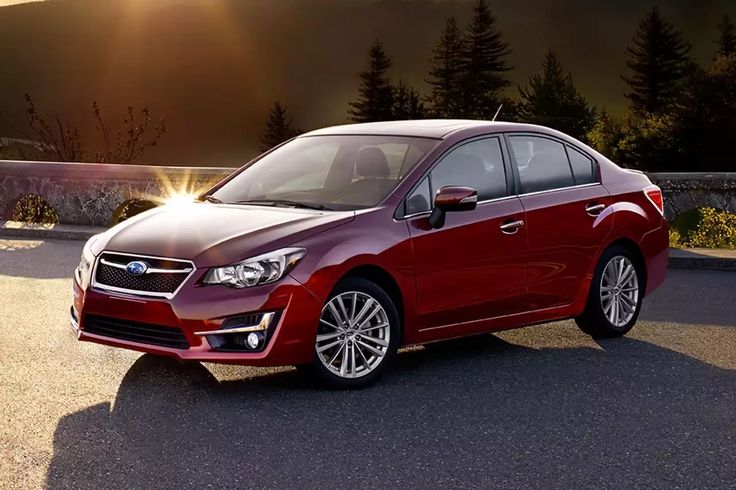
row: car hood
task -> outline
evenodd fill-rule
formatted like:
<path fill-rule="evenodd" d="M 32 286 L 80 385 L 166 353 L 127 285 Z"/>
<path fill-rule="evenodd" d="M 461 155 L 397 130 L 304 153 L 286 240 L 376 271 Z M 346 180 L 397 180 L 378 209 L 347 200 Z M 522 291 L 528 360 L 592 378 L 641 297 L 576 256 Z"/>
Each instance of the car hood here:
<path fill-rule="evenodd" d="M 199 267 L 225 265 L 280 248 L 296 244 L 299 240 L 353 220 L 355 212 L 331 212 L 303 209 L 199 203 L 183 206 L 165 206 L 148 211 L 123 222 L 108 230 L 93 244 L 96 252 L 104 250 L 160 257 L 190 259 Z"/>

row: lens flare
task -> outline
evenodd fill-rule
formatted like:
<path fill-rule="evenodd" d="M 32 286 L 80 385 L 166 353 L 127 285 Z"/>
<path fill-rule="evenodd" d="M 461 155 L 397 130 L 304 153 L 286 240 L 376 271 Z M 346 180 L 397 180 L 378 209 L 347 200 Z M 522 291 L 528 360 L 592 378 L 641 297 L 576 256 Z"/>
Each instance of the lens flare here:
<path fill-rule="evenodd" d="M 178 192 L 172 194 L 168 197 L 164 203 L 165 206 L 170 207 L 185 207 L 193 204 L 197 195 L 189 193 Z"/>

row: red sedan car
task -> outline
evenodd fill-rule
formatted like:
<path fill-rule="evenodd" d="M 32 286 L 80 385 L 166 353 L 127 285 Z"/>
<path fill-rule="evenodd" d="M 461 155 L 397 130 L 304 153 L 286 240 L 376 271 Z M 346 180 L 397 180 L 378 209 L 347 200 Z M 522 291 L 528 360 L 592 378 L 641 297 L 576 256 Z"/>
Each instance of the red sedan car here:
<path fill-rule="evenodd" d="M 533 125 L 471 121 L 422 120 L 338 126 L 306 133 L 260 156 L 185 207 L 164 206 L 134 217 L 89 240 L 75 275 L 71 324 L 79 339 L 183 359 L 251 365 L 303 365 L 323 381 L 341 387 L 362 386 L 376 380 L 402 346 L 571 318 L 590 336 L 624 336 L 636 322 L 644 297 L 664 281 L 667 265 L 668 235 L 661 191 L 641 172 L 622 169 L 589 147 L 557 131 Z"/>

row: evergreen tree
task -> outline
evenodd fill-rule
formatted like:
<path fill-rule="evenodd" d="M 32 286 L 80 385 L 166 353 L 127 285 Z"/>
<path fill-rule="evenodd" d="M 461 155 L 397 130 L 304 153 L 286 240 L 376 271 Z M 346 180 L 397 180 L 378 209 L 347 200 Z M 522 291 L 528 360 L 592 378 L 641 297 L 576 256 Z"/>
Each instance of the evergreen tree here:
<path fill-rule="evenodd" d="M 736 56 L 719 56 L 709 70 L 698 73 L 684 91 L 675 111 L 675 120 L 674 139 L 679 149 L 678 154 L 667 163 L 671 166 L 666 170 L 677 171 L 715 171 L 732 172 L 736 171 L 736 164 L 733 153 L 733 145 L 736 140 Z"/>
<path fill-rule="evenodd" d="M 627 64 L 631 72 L 630 77 L 622 77 L 629 87 L 626 97 L 630 100 L 632 109 L 636 115 L 659 114 L 667 112 L 681 88 L 683 80 L 692 65 L 689 56 L 690 46 L 683 38 L 681 33 L 666 19 L 661 16 L 658 8 L 654 6 L 640 22 L 635 33 L 632 45 L 627 48 L 626 52 L 629 57 Z"/>
<path fill-rule="evenodd" d="M 457 117 L 462 106 L 462 92 L 461 88 L 463 60 L 463 40 L 461 30 L 455 18 L 451 17 L 447 21 L 438 41 L 432 52 L 431 64 L 427 81 L 432 88 L 431 94 L 427 99 L 431 116 L 440 118 L 450 118 Z"/>
<path fill-rule="evenodd" d="M 386 120 L 392 118 L 393 100 L 393 89 L 387 76 L 387 72 L 392 65 L 392 59 L 384 52 L 382 41 L 376 40 L 370 49 L 368 69 L 357 74 L 360 80 L 359 93 L 358 99 L 350 102 L 349 115 L 351 120 L 355 122 L 368 122 Z"/>
<path fill-rule="evenodd" d="M 718 25 L 719 37 L 715 42 L 717 46 L 716 56 L 736 56 L 736 28 L 728 15 L 724 15 L 721 21 Z"/>
<path fill-rule="evenodd" d="M 499 104 L 503 101 L 502 90 L 510 84 L 504 74 L 513 68 L 505 60 L 510 53 L 509 44 L 505 42 L 496 27 L 496 20 L 491 11 L 486 0 L 478 0 L 474 10 L 474 16 L 467 30 L 463 51 L 462 116 L 479 119 L 491 119 L 498 109 Z"/>
<path fill-rule="evenodd" d="M 260 141 L 260 150 L 265 152 L 300 133 L 293 125 L 293 119 L 288 113 L 287 108 L 281 105 L 277 100 L 273 105 L 268 116 L 263 134 Z"/>
<path fill-rule="evenodd" d="M 571 74 L 565 72 L 557 56 L 553 51 L 549 50 L 544 58 L 542 73 L 533 75 L 529 78 L 529 88 L 519 87 L 521 101 L 518 111 L 518 116 L 524 121 L 551 127 L 579 139 L 584 139 L 595 123 L 595 110 L 590 108 L 586 100 L 578 91 L 573 82 Z"/>
<path fill-rule="evenodd" d="M 421 119 L 425 117 L 426 113 L 426 109 L 421 97 L 417 90 L 410 86 L 406 85 L 403 81 L 399 81 L 398 85 L 393 88 L 393 100 L 392 119 L 397 120 L 402 120 Z"/>

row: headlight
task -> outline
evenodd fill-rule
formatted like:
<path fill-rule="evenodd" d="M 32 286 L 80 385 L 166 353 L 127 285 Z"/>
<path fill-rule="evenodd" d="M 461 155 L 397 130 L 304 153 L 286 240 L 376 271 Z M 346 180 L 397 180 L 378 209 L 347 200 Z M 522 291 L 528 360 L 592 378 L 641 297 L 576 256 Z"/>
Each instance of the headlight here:
<path fill-rule="evenodd" d="M 204 284 L 220 284 L 238 288 L 242 288 L 275 282 L 292 270 L 297 263 L 306 255 L 306 248 L 286 248 L 248 259 L 232 265 L 210 269 L 204 280 Z"/>
<path fill-rule="evenodd" d="M 89 276 L 92 265 L 95 259 L 95 255 L 91 247 L 94 242 L 99 238 L 99 235 L 93 235 L 86 243 L 83 249 L 79 264 L 76 271 L 77 277 L 81 285 L 84 285 Z"/>

